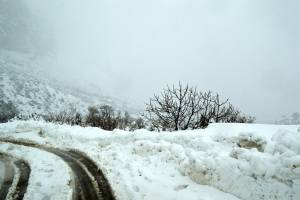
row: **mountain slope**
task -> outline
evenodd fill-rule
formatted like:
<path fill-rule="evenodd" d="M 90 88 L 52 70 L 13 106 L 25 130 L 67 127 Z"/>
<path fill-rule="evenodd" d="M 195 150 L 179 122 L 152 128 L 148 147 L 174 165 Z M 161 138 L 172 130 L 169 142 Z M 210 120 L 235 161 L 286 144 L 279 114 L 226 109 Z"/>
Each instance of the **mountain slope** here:
<path fill-rule="evenodd" d="M 87 91 L 84 87 L 80 87 L 67 85 L 60 81 L 52 78 L 43 71 L 42 65 L 40 60 L 36 60 L 33 56 L 12 52 L 4 51 L 0 51 L 0 99 L 6 102 L 10 101 L 14 103 L 21 114 L 26 115 L 35 114 L 44 114 L 52 112 L 58 112 L 72 108 L 76 108 L 80 112 L 85 112 L 87 107 L 94 104 L 108 104 L 119 110 L 130 110 L 125 103 L 117 99 L 103 95 L 99 89 L 90 87 Z"/>

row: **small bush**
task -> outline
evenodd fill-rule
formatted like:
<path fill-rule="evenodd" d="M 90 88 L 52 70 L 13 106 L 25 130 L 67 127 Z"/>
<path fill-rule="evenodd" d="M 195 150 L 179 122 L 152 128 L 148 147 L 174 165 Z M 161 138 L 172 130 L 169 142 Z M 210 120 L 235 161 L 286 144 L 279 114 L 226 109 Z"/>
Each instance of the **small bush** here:
<path fill-rule="evenodd" d="M 88 109 L 88 114 L 85 121 L 87 126 L 99 127 L 105 130 L 112 130 L 116 128 L 123 130 L 132 131 L 143 128 L 145 128 L 145 123 L 143 119 L 141 118 L 135 118 L 131 117 L 129 113 L 125 111 L 123 114 L 120 110 L 116 113 L 112 106 L 106 105 L 103 105 L 99 106 L 90 106 Z"/>
<path fill-rule="evenodd" d="M 77 109 L 75 105 L 70 105 L 69 108 L 63 111 L 56 113 L 50 113 L 46 115 L 42 116 L 42 117 L 45 121 L 50 122 L 62 124 L 77 125 L 84 125 L 83 122 L 83 117 Z"/>
<path fill-rule="evenodd" d="M 129 128 L 130 131 L 132 131 L 140 129 L 144 129 L 146 126 L 144 120 L 141 118 L 136 118 L 138 119 L 134 119 L 130 125 Z"/>
<path fill-rule="evenodd" d="M 90 126 L 97 127 L 99 127 L 105 130 L 112 130 L 116 128 L 117 128 L 118 122 L 118 120 L 116 116 L 115 117 L 115 112 L 113 108 L 111 106 L 107 105 L 103 105 L 101 106 L 90 106 L 88 109 L 88 114 L 86 120 L 86 124 Z"/>
<path fill-rule="evenodd" d="M 17 116 L 18 115 L 18 111 L 14 104 L 13 103 L 9 101 L 10 102 L 5 102 L 1 100 L 0 101 L 0 123 L 5 123 L 9 121 L 11 119 Z"/>
<path fill-rule="evenodd" d="M 80 113 L 76 113 L 74 114 L 67 111 L 63 111 L 59 113 L 50 113 L 47 115 L 43 116 L 43 119 L 48 122 L 51 122 L 61 124 L 78 125 L 83 125 L 82 122 L 82 115 Z"/>

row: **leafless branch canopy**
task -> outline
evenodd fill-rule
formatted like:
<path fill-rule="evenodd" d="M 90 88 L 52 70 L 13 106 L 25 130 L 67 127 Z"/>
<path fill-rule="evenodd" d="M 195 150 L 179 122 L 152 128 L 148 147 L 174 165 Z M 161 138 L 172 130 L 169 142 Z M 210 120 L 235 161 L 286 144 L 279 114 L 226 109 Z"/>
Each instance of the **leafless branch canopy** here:
<path fill-rule="evenodd" d="M 173 87 L 167 86 L 160 95 L 154 95 L 146 106 L 146 118 L 150 121 L 152 126 L 158 129 L 169 130 L 180 130 L 204 128 L 211 122 L 248 122 L 248 117 L 241 117 L 241 113 L 230 104 L 228 99 L 222 100 L 219 95 L 210 91 L 206 92 L 199 92 L 196 87 L 191 87 L 188 85 L 183 86 L 180 82 L 178 87 L 172 86 Z"/>

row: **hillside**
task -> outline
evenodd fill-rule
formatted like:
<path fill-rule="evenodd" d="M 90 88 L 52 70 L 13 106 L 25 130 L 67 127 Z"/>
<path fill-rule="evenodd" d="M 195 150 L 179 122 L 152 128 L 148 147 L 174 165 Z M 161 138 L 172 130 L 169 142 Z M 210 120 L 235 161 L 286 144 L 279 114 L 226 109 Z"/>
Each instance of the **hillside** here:
<path fill-rule="evenodd" d="M 95 87 L 89 87 L 89 88 L 82 86 L 66 84 L 62 81 L 54 79 L 43 70 L 43 63 L 46 63 L 45 60 L 41 61 L 30 55 L 5 51 L 1 51 L 0 56 L 0 100 L 13 102 L 22 115 L 38 114 L 45 114 L 51 112 L 59 112 L 71 108 L 75 108 L 80 112 L 85 112 L 87 107 L 90 105 L 99 104 L 108 104 L 119 110 L 129 110 L 125 102 L 112 97 L 106 96 L 102 93 L 100 89 Z"/>

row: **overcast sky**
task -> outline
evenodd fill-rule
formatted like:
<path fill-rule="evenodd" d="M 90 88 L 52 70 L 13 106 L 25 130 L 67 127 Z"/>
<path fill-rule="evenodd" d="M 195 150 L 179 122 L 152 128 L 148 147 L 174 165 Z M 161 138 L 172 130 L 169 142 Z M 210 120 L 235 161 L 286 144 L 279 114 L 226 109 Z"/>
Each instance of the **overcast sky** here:
<path fill-rule="evenodd" d="M 83 82 L 90 81 L 100 86 L 104 91 L 115 96 L 134 101 L 141 106 L 151 96 L 167 84 L 175 84 L 179 81 L 189 83 L 203 90 L 212 90 L 230 98 L 233 103 L 246 113 L 256 116 L 260 122 L 278 119 L 281 115 L 300 110 L 300 38 L 300 0 L 164 0 L 25 0 L 35 15 L 47 25 L 54 38 L 54 51 L 58 59 L 58 65 L 50 67 L 59 71 L 59 75 L 71 69 L 72 73 L 65 77 L 71 80 L 79 79 Z"/>

